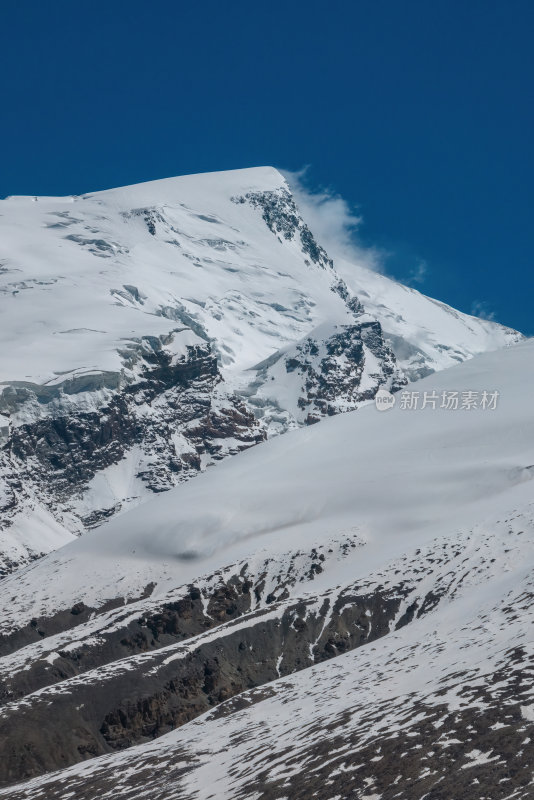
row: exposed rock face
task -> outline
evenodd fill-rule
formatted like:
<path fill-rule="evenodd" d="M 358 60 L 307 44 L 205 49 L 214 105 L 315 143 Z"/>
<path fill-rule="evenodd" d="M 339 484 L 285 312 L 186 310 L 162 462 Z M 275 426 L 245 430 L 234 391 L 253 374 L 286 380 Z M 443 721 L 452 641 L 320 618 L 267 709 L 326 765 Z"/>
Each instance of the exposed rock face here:
<path fill-rule="evenodd" d="M 409 552 L 358 582 L 347 582 L 322 592 L 319 588 L 322 576 L 347 574 L 356 567 L 363 542 L 356 534 L 329 541 L 307 551 L 297 551 L 253 563 L 241 562 L 169 592 L 167 599 L 151 599 L 153 587 L 147 586 L 143 596 L 124 605 L 120 598 L 94 610 L 80 603 L 49 618 L 38 619 L 0 639 L 0 735 L 3 757 L 0 767 L 0 782 L 8 784 L 159 737 L 217 706 L 212 719 L 228 716 L 285 688 L 279 682 L 272 690 L 264 685 L 280 677 L 290 676 L 373 642 L 384 641 L 453 602 L 465 586 L 487 578 L 495 568 L 488 559 L 506 561 L 510 552 L 510 539 L 488 544 L 486 553 L 479 551 L 475 537 L 465 536 L 432 542 L 426 549 Z M 413 735 L 424 741 L 443 712 L 439 701 L 415 703 Z M 472 710 L 462 718 L 449 716 L 443 734 L 474 725 Z M 382 757 L 393 759 L 398 750 L 386 741 Z M 343 741 L 338 722 L 332 720 L 333 741 Z M 310 737 L 310 751 L 321 756 L 320 744 Z M 517 671 L 509 695 L 516 693 L 520 675 Z M 386 705 L 374 710 L 377 720 L 388 711 Z M 523 596 L 520 605 L 525 606 L 530 596 Z M 45 729 L 38 723 L 46 716 Z M 389 662 L 379 664 L 387 671 Z"/>
<path fill-rule="evenodd" d="M 267 559 L 255 568 L 247 563 L 236 564 L 193 585 L 174 590 L 166 603 L 150 601 L 150 586 L 145 597 L 125 606 L 118 601 L 100 609 L 89 609 L 82 602 L 50 619 L 40 619 L 0 640 L 0 650 L 5 656 L 1 671 L 0 724 L 3 758 L 0 767 L 0 780 L 4 785 L 157 737 L 241 693 L 319 663 L 380 638 L 431 611 L 450 590 L 449 569 L 464 554 L 447 552 L 430 590 L 418 565 L 432 558 L 432 552 L 421 554 L 396 578 L 400 564 L 361 583 L 344 585 L 324 594 L 313 593 L 314 580 L 325 570 L 335 569 L 340 560 L 355 558 L 361 542 L 353 536 L 302 552 L 289 553 L 279 560 Z M 48 721 L 44 732 L 37 722 L 45 712 Z"/>
<path fill-rule="evenodd" d="M 242 204 L 247 203 L 261 210 L 263 219 L 270 230 L 279 237 L 283 236 L 287 241 L 299 240 L 301 249 L 309 261 L 325 269 L 333 269 L 333 261 L 328 256 L 326 252 L 316 241 L 311 231 L 301 217 L 290 191 L 286 187 L 275 190 L 259 192 L 250 192 L 245 195 L 232 198 L 233 202 Z"/>
<path fill-rule="evenodd" d="M 136 464 L 135 478 L 151 492 L 161 492 L 192 476 L 208 464 L 262 441 L 265 437 L 252 413 L 238 397 L 224 391 L 221 374 L 208 342 L 188 347 L 185 354 L 176 359 L 159 339 L 142 342 L 143 354 L 134 379 L 116 391 L 108 390 L 95 397 L 90 395 L 84 407 L 73 404 L 69 407 L 60 399 L 49 403 L 29 421 L 12 426 L 2 451 L 2 463 L 5 489 L 0 509 L 3 527 L 9 527 L 25 505 L 38 501 L 58 520 L 79 531 L 93 527 L 121 509 L 123 503 L 117 502 L 108 507 L 93 507 L 83 500 L 95 476 L 135 454 Z M 23 405 L 36 407 L 40 401 L 31 388 L 25 387 L 17 398 Z M 135 497 L 125 497 L 126 502 L 135 502 Z M 14 394 L 4 397 L 5 406 Z"/>
<path fill-rule="evenodd" d="M 256 380 L 247 391 L 246 398 L 262 425 L 270 433 L 279 433 L 296 426 L 314 424 L 322 418 L 353 410 L 373 399 L 380 388 L 396 391 L 408 382 L 398 367 L 394 356 L 382 333 L 380 324 L 358 311 L 357 304 L 352 325 L 323 326 L 295 345 L 277 353 L 258 367 Z M 288 386 L 292 400 L 290 407 L 287 402 Z"/>
<path fill-rule="evenodd" d="M 309 338 L 295 349 L 295 353 L 284 360 L 287 372 L 297 371 L 302 378 L 302 388 L 297 402 L 300 409 L 307 412 L 305 424 L 312 424 L 325 416 L 331 416 L 342 411 L 354 410 L 361 402 L 373 399 L 378 388 L 387 384 L 394 392 L 407 382 L 396 370 L 395 358 L 383 338 L 380 324 L 376 322 L 364 322 L 359 325 L 349 326 L 322 342 Z"/>
<path fill-rule="evenodd" d="M 227 389 L 210 343 L 201 340 L 176 358 L 168 344 L 152 337 L 141 342 L 141 355 L 136 354 L 133 378 L 114 382 L 111 376 L 93 377 L 96 387 L 86 384 L 83 403 L 77 386 L 69 386 L 43 397 L 38 386 L 11 387 L 2 397 L 4 411 L 14 416 L 2 449 L 0 463 L 4 485 L 0 511 L 3 526 L 8 529 L 16 518 L 34 504 L 41 504 L 58 522 L 76 533 L 89 529 L 141 499 L 146 490 L 153 493 L 165 491 L 217 461 L 264 440 L 270 431 L 278 432 L 299 424 L 310 424 L 325 416 L 357 408 L 363 402 L 372 399 L 380 386 L 396 389 L 405 383 L 382 336 L 380 323 L 362 320 L 333 331 L 320 331 L 274 359 L 275 368 L 258 368 L 254 393 L 238 394 Z M 131 494 L 118 498 L 112 494 L 108 503 L 93 490 L 94 479 L 124 467 L 132 472 L 132 460 L 136 464 Z M 276 394 L 281 369 L 281 386 L 294 379 L 294 409 L 283 409 L 283 425 L 276 424 L 280 417 Z M 14 563 L 30 560 L 40 554 L 30 549 Z M 2 569 L 6 573 L 13 565 L 6 556 Z"/>

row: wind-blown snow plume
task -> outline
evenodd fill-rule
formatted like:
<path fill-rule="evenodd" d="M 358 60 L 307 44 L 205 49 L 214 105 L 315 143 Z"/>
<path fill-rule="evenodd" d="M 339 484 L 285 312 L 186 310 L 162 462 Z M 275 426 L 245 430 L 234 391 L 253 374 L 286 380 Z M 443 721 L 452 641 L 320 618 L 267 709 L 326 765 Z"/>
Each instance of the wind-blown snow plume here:
<path fill-rule="evenodd" d="M 340 195 L 328 188 L 316 190 L 311 189 L 306 180 L 307 167 L 295 172 L 281 171 L 289 184 L 302 216 L 320 243 L 334 260 L 341 258 L 382 273 L 388 253 L 378 248 L 366 246 L 359 240 L 358 232 L 363 220 L 354 208 Z"/>

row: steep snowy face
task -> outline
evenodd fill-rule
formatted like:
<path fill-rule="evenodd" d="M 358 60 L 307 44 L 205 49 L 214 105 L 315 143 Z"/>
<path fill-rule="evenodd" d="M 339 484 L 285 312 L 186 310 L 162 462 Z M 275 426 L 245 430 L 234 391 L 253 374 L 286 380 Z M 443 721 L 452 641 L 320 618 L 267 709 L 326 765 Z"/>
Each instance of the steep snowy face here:
<path fill-rule="evenodd" d="M 203 470 L 209 465 L 276 434 L 358 406 L 372 399 L 380 386 L 396 390 L 413 377 L 509 342 L 519 335 L 498 326 L 466 318 L 419 295 L 412 306 L 403 299 L 417 296 L 379 276 L 359 274 L 360 284 L 345 281 L 302 218 L 283 177 L 271 167 L 175 178 L 76 197 L 59 198 L 13 197 L 0 202 L 0 314 L 4 347 L 0 353 L 0 506 L 2 571 L 62 544 L 75 535 Z"/>

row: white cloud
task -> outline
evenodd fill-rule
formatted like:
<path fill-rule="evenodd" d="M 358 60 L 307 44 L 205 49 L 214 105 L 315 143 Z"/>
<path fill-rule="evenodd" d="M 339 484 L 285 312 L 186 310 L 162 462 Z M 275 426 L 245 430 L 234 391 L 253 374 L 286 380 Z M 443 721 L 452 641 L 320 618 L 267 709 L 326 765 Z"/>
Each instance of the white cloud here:
<path fill-rule="evenodd" d="M 303 218 L 312 231 L 315 237 L 333 259 L 345 259 L 362 265 L 375 271 L 383 272 L 387 252 L 378 248 L 364 246 L 359 239 L 358 231 L 362 223 L 362 217 L 340 195 L 329 189 L 311 190 L 306 181 L 307 167 L 297 172 L 281 171 L 290 187 Z"/>
<path fill-rule="evenodd" d="M 423 259 L 419 259 L 416 264 L 409 273 L 407 277 L 403 282 L 410 286 L 416 286 L 424 283 L 428 269 L 427 262 Z"/>
<path fill-rule="evenodd" d="M 471 304 L 470 314 L 485 320 L 491 321 L 495 321 L 496 317 L 494 312 L 486 301 L 476 300 Z"/>
<path fill-rule="evenodd" d="M 307 178 L 308 167 L 296 172 L 281 170 L 289 185 L 303 218 L 309 226 L 318 242 L 322 245 L 335 262 L 343 259 L 354 264 L 363 266 L 374 271 L 388 274 L 406 285 L 419 289 L 425 281 L 429 270 L 427 261 L 412 255 L 399 258 L 399 254 L 388 250 L 363 244 L 359 232 L 363 224 L 363 217 L 344 198 L 331 189 L 312 189 Z M 387 261 L 407 264 L 402 271 L 395 269 L 393 275 Z"/>

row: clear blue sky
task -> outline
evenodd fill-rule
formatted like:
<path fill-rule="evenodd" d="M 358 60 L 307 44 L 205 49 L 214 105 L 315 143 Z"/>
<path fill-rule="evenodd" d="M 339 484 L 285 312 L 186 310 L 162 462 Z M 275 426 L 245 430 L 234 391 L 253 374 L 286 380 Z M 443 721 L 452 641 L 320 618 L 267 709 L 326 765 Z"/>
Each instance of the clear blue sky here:
<path fill-rule="evenodd" d="M 270 164 L 293 171 L 310 164 L 310 181 L 331 187 L 356 206 L 364 217 L 363 240 L 390 251 L 389 273 L 403 277 L 422 259 L 429 266 L 421 290 L 469 312 L 474 301 L 485 302 L 498 320 L 534 335 L 533 192 L 533 118 L 534 2 L 530 0 L 300 0 L 181 2 L 177 0 L 92 0 L 88 2 L 24 0 L 2 4 L 0 43 L 3 63 L 0 104 L 0 195 L 77 193 L 178 174 Z"/>

